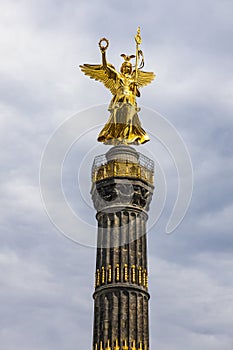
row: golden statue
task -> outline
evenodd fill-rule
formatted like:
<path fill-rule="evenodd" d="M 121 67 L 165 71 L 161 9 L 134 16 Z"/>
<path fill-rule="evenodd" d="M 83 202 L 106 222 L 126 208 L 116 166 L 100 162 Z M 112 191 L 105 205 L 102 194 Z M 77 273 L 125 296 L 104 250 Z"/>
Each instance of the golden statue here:
<path fill-rule="evenodd" d="M 119 73 L 112 64 L 108 63 L 106 57 L 106 51 L 109 45 L 108 39 L 103 38 L 99 41 L 99 45 L 102 55 L 102 64 L 98 65 L 85 64 L 80 67 L 84 74 L 89 76 L 94 79 L 102 82 L 111 92 L 113 96 L 108 109 L 111 113 L 109 119 L 100 133 L 99 132 L 98 141 L 108 145 L 131 144 L 138 145 L 150 141 L 148 136 L 142 127 L 138 115 L 140 108 L 137 108 L 136 97 L 140 97 L 139 88 L 151 83 L 155 76 L 154 72 L 145 72 L 141 70 L 144 65 L 144 59 L 143 54 L 139 47 L 141 43 L 140 29 L 139 27 L 135 36 L 136 46 L 136 55 L 130 55 L 130 56 L 123 54 L 121 56 L 124 60 Z M 130 60 L 136 57 L 134 67 Z"/>

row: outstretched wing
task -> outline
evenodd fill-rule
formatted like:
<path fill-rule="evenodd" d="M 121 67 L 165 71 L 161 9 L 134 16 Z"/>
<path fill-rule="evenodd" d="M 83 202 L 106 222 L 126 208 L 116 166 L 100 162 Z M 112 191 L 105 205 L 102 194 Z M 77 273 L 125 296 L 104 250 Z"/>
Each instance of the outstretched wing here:
<path fill-rule="evenodd" d="M 140 88 L 149 84 L 154 80 L 155 76 L 156 75 L 152 72 L 145 72 L 139 69 L 137 73 L 137 83 L 139 88 Z M 135 70 L 133 74 L 136 79 L 136 74 Z"/>
<path fill-rule="evenodd" d="M 91 78 L 101 82 L 109 89 L 114 96 L 116 94 L 116 90 L 117 72 L 114 67 L 113 65 L 109 64 L 105 67 L 103 65 L 99 65 L 83 64 L 85 65 L 80 65 L 80 67 L 83 73 Z"/>

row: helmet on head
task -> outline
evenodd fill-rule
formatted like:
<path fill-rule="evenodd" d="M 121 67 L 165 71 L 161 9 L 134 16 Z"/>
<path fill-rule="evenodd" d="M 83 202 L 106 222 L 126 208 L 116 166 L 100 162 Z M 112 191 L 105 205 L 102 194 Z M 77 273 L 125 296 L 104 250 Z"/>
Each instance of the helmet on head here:
<path fill-rule="evenodd" d="M 130 61 L 133 57 L 134 58 L 136 57 L 133 55 L 127 56 L 129 55 L 121 54 L 121 58 L 122 57 L 124 58 L 124 62 L 123 62 L 120 70 L 122 74 L 123 72 L 125 67 L 131 68 L 130 69 L 130 74 L 132 71 L 132 65 Z"/>

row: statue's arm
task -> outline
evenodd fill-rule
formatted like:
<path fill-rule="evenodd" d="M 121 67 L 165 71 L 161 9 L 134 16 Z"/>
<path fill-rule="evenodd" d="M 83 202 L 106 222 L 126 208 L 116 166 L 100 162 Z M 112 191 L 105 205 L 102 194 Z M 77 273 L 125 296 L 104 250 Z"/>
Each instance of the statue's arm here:
<path fill-rule="evenodd" d="M 101 38 L 103 39 L 100 39 L 99 43 L 99 47 L 102 54 L 102 66 L 105 68 L 107 68 L 106 51 L 109 45 L 109 41 L 105 38 Z"/>
<path fill-rule="evenodd" d="M 109 43 L 107 39 L 103 38 L 99 41 L 99 45 L 102 55 L 102 64 L 93 65 L 91 64 L 85 64 L 80 66 L 81 69 L 84 74 L 90 77 L 103 83 L 110 90 L 113 95 L 115 95 L 117 89 L 116 85 L 118 74 L 115 68 L 112 64 L 108 63 L 106 57 L 106 51 L 108 47 Z"/>
<path fill-rule="evenodd" d="M 102 65 L 105 70 L 107 67 L 106 51 L 107 50 L 102 51 L 101 49 L 102 55 Z"/>

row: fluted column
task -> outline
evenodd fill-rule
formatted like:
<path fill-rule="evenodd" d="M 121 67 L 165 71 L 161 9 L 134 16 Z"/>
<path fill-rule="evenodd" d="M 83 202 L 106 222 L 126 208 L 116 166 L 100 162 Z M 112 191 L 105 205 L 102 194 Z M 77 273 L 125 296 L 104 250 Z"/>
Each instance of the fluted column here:
<path fill-rule="evenodd" d="M 135 350 L 139 349 L 146 350 L 149 346 L 148 302 L 149 298 L 148 283 L 146 228 L 147 214 L 153 191 L 152 181 L 153 177 L 151 165 L 147 169 L 145 157 L 143 159 L 144 163 L 140 162 L 139 155 L 134 149 L 128 146 L 120 146 L 111 148 L 106 155 L 106 161 L 94 168 L 93 175 L 92 200 L 97 211 L 98 230 L 95 279 L 94 306 L 93 346 L 95 350 L 108 349 L 119 350 L 118 348 L 125 350 L 130 349 Z"/>

